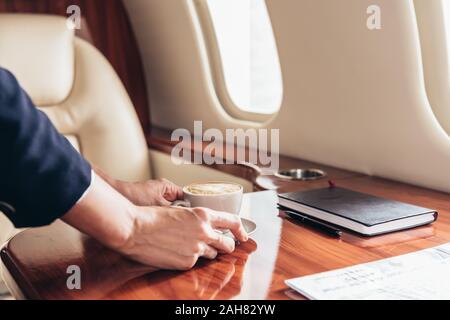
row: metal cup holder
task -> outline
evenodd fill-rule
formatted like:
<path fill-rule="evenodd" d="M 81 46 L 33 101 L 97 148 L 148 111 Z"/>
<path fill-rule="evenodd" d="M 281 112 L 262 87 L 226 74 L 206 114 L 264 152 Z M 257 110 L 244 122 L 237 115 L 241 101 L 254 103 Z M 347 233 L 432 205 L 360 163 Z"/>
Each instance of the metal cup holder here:
<path fill-rule="evenodd" d="M 291 180 L 304 181 L 311 181 L 320 179 L 325 178 L 327 174 L 323 171 L 318 169 L 290 169 L 286 170 L 281 170 L 275 173 L 275 176 L 280 178 L 283 179 Z"/>

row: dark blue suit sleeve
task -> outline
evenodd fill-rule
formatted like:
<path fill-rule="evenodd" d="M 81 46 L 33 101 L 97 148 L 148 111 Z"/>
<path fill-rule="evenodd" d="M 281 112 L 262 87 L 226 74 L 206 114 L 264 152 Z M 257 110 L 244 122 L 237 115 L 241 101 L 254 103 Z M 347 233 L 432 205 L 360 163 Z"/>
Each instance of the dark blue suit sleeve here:
<path fill-rule="evenodd" d="M 62 216 L 74 206 L 90 185 L 91 181 L 91 167 L 63 136 L 59 134 L 44 113 L 36 108 L 26 93 L 22 89 L 13 75 L 0 67 L 0 205 L 0 210 L 4 212 L 16 227 L 33 227 L 47 225 Z"/>

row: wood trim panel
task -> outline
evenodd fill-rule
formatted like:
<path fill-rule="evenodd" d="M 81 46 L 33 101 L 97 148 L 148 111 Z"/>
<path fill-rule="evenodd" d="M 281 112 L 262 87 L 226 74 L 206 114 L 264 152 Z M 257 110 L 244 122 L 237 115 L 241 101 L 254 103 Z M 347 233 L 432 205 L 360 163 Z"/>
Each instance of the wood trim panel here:
<path fill-rule="evenodd" d="M 338 180 L 361 176 L 364 175 L 344 170 L 335 168 L 299 159 L 284 156 L 280 155 L 280 169 L 319 169 L 326 172 L 327 176 L 322 179 L 314 181 L 293 181 L 279 178 L 275 176 L 271 172 L 266 170 L 259 164 L 255 165 L 233 164 L 214 164 L 207 167 L 216 169 L 247 180 L 253 183 L 255 191 L 272 190 L 276 190 L 279 192 L 287 192 L 315 186 L 320 187 L 327 186 L 329 180 Z M 153 149 L 169 154 L 171 154 L 173 147 L 179 143 L 171 140 L 171 132 L 166 129 L 154 127 L 146 134 L 148 146 Z M 192 142 L 189 144 L 184 142 L 183 147 L 190 151 L 192 160 L 195 154 L 203 154 L 208 143 L 204 143 L 199 147 Z M 224 163 L 229 157 L 224 150 L 222 154 Z M 239 147 L 234 146 L 234 155 L 238 152 Z M 249 151 L 247 147 L 244 151 L 247 155 Z"/>
<path fill-rule="evenodd" d="M 1 252 L 1 257 L 13 278 L 7 278 L 23 291 L 26 298 L 37 299 L 226 299 L 236 298 L 259 299 L 305 299 L 285 286 L 284 280 L 291 278 L 335 269 L 408 253 L 450 242 L 450 202 L 447 194 L 367 176 L 339 180 L 336 184 L 355 190 L 437 209 L 440 214 L 438 221 L 430 225 L 376 237 L 367 238 L 345 231 L 340 239 L 331 237 L 286 218 L 284 214 L 276 210 L 275 194 L 270 192 L 245 195 L 251 219 L 256 222 L 259 229 L 248 242 L 237 246 L 235 252 L 229 255 L 221 255 L 214 261 L 200 260 L 194 269 L 186 272 L 158 271 L 129 261 L 61 222 L 45 228 L 27 230 L 14 237 Z M 83 290 L 66 290 L 66 267 L 75 264 L 83 270 Z"/>

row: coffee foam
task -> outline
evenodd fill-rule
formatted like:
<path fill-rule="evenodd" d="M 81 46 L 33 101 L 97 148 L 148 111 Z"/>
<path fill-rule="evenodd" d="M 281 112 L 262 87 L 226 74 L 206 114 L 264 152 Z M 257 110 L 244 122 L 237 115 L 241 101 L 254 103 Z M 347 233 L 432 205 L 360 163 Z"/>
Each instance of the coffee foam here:
<path fill-rule="evenodd" d="M 227 194 L 237 192 L 241 190 L 241 186 L 235 184 L 221 183 L 206 183 L 204 184 L 194 184 L 190 185 L 185 188 L 188 192 L 197 195 L 216 195 Z"/>

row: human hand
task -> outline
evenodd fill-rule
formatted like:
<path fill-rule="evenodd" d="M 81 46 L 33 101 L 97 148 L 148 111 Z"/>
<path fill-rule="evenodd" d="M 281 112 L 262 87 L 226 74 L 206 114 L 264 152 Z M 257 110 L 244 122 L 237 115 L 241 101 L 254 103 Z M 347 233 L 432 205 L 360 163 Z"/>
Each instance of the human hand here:
<path fill-rule="evenodd" d="M 154 207 L 150 208 L 136 207 L 134 221 L 134 228 L 126 243 L 115 249 L 133 260 L 162 269 L 179 270 L 187 270 L 192 268 L 200 257 L 215 259 L 218 253 L 232 253 L 235 248 L 235 241 L 214 230 L 220 228 L 229 229 L 238 241 L 246 242 L 249 238 L 238 216 L 223 212 L 219 212 L 204 208 L 177 208 L 173 207 L 163 208 Z"/>
<path fill-rule="evenodd" d="M 171 182 L 165 179 L 160 179 L 156 180 L 149 180 L 144 182 L 130 183 L 122 182 L 121 185 L 116 186 L 119 192 L 120 192 L 133 203 L 138 206 L 170 206 L 174 201 L 183 199 L 183 193 L 182 188 Z"/>
<path fill-rule="evenodd" d="M 214 230 L 219 229 L 230 229 L 237 240 L 244 242 L 248 240 L 248 236 L 242 225 L 240 218 L 236 215 L 202 208 L 150 207 L 140 207 L 133 204 L 99 176 L 93 180 L 89 192 L 71 209 L 63 216 L 62 220 L 114 250 L 135 261 L 157 268 L 176 270 L 184 270 L 192 268 L 200 257 L 214 259 L 219 252 L 230 253 L 236 248 L 234 240 Z"/>
<path fill-rule="evenodd" d="M 142 182 L 127 182 L 114 179 L 97 167 L 93 166 L 97 175 L 98 175 L 110 185 L 134 204 L 138 206 L 170 206 L 173 201 L 182 200 L 183 196 L 182 188 L 171 182 L 165 179 L 150 180 Z"/>

